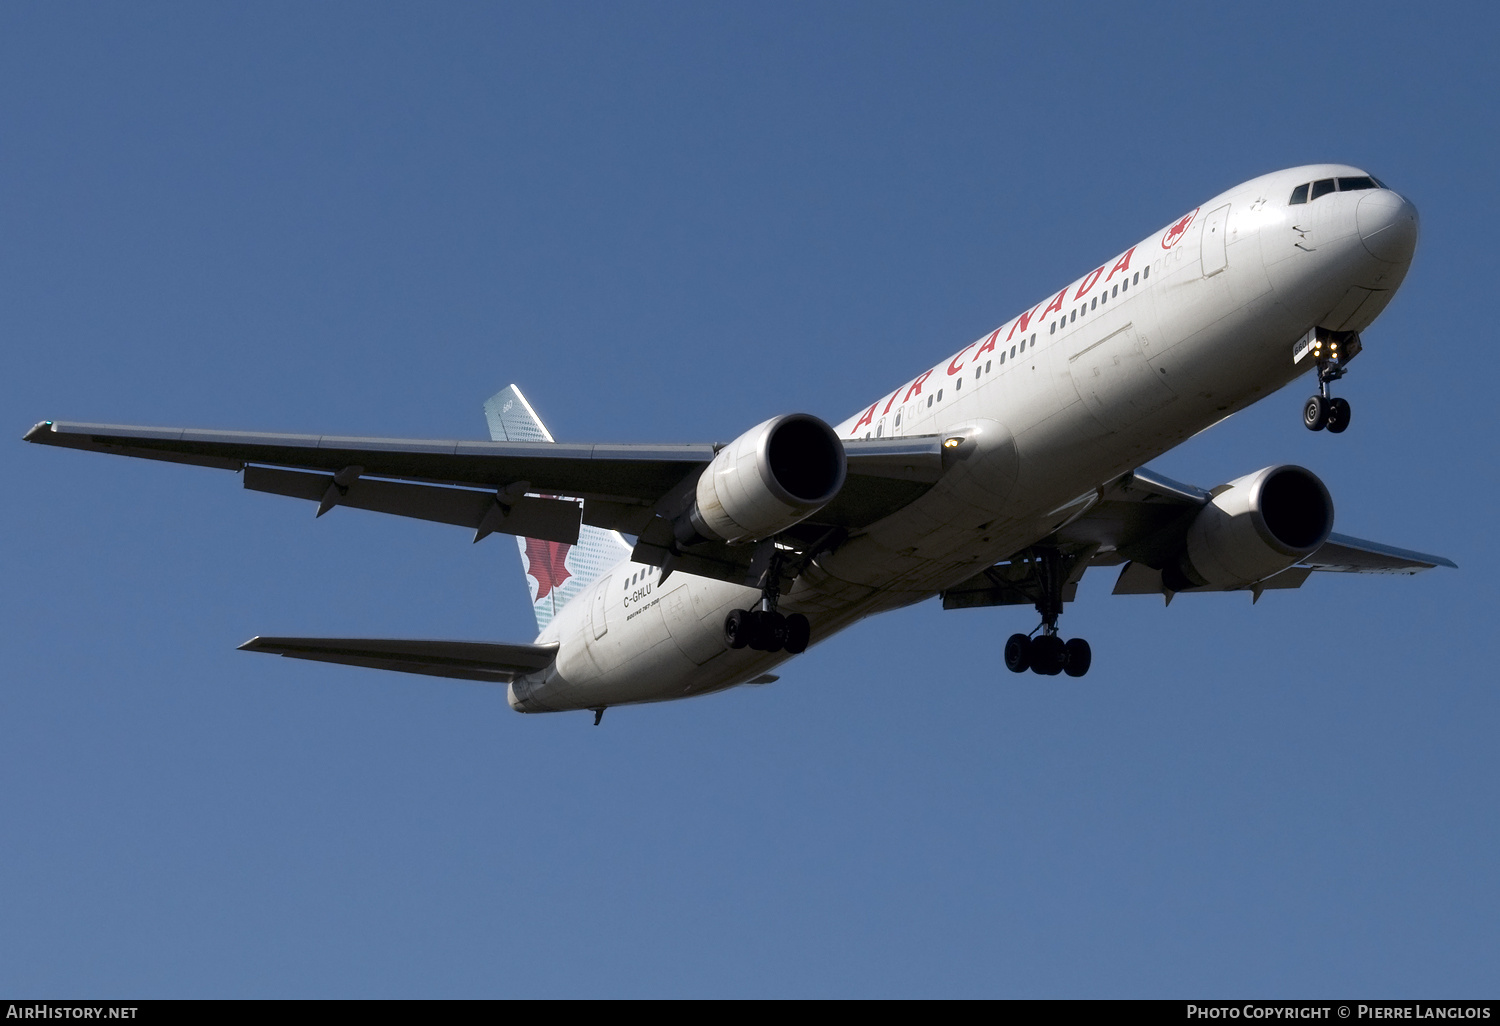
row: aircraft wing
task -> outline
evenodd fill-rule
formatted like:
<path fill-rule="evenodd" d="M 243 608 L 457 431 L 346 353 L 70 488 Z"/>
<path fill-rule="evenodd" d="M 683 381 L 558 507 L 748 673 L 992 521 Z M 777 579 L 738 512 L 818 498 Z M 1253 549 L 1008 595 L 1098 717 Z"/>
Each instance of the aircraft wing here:
<path fill-rule="evenodd" d="M 1180 550 L 1192 516 L 1211 499 L 1210 491 L 1173 480 L 1140 468 L 1103 487 L 1095 503 L 1040 544 L 1062 551 L 1067 569 L 1063 586 L 1063 601 L 1072 601 L 1083 573 L 1093 566 L 1122 566 L 1113 594 L 1171 594 L 1162 584 L 1160 568 Z M 1318 550 L 1288 569 L 1244 589 L 1258 597 L 1261 591 L 1300 587 L 1314 571 L 1410 575 L 1439 566 L 1456 568 L 1456 564 L 1444 557 L 1334 533 Z M 1029 550 L 989 568 L 943 593 L 944 608 L 1035 603 L 1039 594 L 1037 561 Z"/>
<path fill-rule="evenodd" d="M 516 676 L 546 668 L 555 658 L 558 646 L 417 640 L 256 637 L 239 646 L 241 650 L 372 668 L 494 683 L 509 684 Z"/>
<path fill-rule="evenodd" d="M 476 530 L 476 540 L 493 531 L 576 544 L 580 523 L 637 535 L 644 533 L 665 502 L 698 477 L 719 448 L 710 444 L 653 445 L 421 440 L 281 434 L 92 424 L 46 421 L 29 430 L 24 439 L 34 443 L 240 471 L 246 488 L 319 502 L 319 515 L 339 505 L 465 526 Z M 845 441 L 849 475 L 838 497 L 807 521 L 809 527 L 857 529 L 894 512 L 927 490 L 943 471 L 939 436 Z"/>

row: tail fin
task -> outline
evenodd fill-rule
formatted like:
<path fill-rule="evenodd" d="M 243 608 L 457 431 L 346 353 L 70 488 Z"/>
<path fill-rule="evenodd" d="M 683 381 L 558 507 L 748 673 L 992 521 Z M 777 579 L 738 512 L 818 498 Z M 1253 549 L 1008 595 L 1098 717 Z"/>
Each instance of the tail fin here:
<path fill-rule="evenodd" d="M 577 545 L 527 538 L 517 538 L 539 631 L 545 629 L 555 614 L 592 582 L 631 554 L 631 547 L 619 533 L 583 525 Z M 484 407 L 492 441 L 554 442 L 552 437 L 516 385 L 512 384 L 486 401 Z"/>

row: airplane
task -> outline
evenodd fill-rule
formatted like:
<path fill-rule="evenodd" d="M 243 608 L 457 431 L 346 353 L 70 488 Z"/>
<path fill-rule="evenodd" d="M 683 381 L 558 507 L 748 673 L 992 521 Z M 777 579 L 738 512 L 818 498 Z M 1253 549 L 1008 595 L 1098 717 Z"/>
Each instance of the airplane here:
<path fill-rule="evenodd" d="M 1415 206 L 1372 175 L 1346 164 L 1314 164 L 1265 174 L 1215 196 L 833 426 L 806 412 L 772 416 L 727 444 L 558 444 L 514 384 L 485 402 L 490 442 L 271 434 L 42 421 L 24 436 L 29 442 L 240 471 L 244 488 L 316 502 L 319 518 L 338 506 L 382 512 L 516 537 L 539 629 L 532 644 L 397 639 L 252 637 L 244 651 L 501 684 L 517 712 L 593 711 L 596 726 L 609 706 L 671 700 L 773 681 L 778 664 L 861 619 L 940 595 L 944 609 L 1030 604 L 1041 621 L 1031 632 L 1010 635 L 1002 652 L 1009 671 L 1083 677 L 1093 660 L 1085 639 L 1062 639 L 1058 621 L 1089 567 L 1120 567 L 1114 594 L 1173 596 L 1183 593 L 1298 589 L 1314 571 L 1412 574 L 1453 561 L 1332 532 L 1335 507 L 1323 481 L 1303 467 L 1276 463 L 1209 489 L 1172 481 L 1142 464 L 1308 373 L 1318 385 L 1302 411 L 1306 428 L 1340 434 L 1351 425 L 1350 403 L 1331 394 L 1409 270 L 1419 231 Z"/>

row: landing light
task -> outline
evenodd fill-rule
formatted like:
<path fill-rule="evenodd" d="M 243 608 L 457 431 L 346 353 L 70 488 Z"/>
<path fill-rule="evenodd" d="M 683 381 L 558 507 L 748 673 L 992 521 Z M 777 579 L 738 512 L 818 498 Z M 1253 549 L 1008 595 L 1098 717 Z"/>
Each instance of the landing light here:
<path fill-rule="evenodd" d="M 961 437 L 949 437 L 943 441 L 942 446 L 946 449 L 952 449 L 956 448 L 962 444 L 963 440 Z"/>

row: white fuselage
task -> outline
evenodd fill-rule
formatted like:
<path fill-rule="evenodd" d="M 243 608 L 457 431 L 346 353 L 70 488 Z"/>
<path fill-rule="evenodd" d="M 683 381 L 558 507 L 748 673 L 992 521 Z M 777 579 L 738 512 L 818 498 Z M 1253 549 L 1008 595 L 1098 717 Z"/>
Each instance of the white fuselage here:
<path fill-rule="evenodd" d="M 1228 190 L 887 394 L 836 427 L 843 439 L 935 434 L 965 438 L 965 455 L 921 498 L 817 558 L 781 600 L 781 609 L 810 617 L 814 643 L 871 614 L 923 600 L 1034 543 L 1087 510 L 1107 482 L 1285 385 L 1309 368 L 1292 362 L 1293 345 L 1312 328 L 1363 331 L 1383 309 L 1407 272 L 1415 239 L 1415 211 L 1404 198 L 1386 188 L 1334 193 L 1305 204 L 1288 205 L 1294 187 L 1314 180 L 1366 173 L 1344 165 L 1314 165 L 1269 174 Z M 672 699 L 714 691 L 753 679 L 789 656 L 725 648 L 724 616 L 759 600 L 756 590 L 677 572 L 660 586 L 658 569 L 626 561 L 564 607 L 538 640 L 560 645 L 555 665 L 512 684 L 510 703 L 520 711 L 553 711 Z"/>

